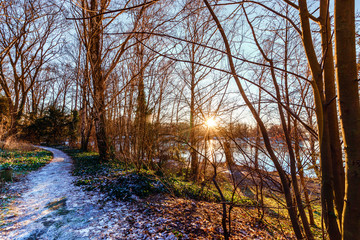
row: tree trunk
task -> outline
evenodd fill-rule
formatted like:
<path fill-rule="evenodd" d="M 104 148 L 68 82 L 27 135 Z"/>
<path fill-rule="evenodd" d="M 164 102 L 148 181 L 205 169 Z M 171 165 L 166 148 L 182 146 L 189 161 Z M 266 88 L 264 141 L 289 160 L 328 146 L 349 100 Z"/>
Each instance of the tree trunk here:
<path fill-rule="evenodd" d="M 326 117 L 328 121 L 329 135 L 330 139 L 329 140 L 331 152 L 332 166 L 332 173 L 334 193 L 334 200 L 337 213 L 337 217 L 340 227 L 341 225 L 341 219 L 343 207 L 343 202 L 345 186 L 345 176 L 342 159 L 341 145 L 339 135 L 339 127 L 337 115 L 337 110 L 335 98 L 336 98 L 334 61 L 333 52 L 333 47 L 331 37 L 331 30 L 328 2 L 327 0 L 320 0 L 320 26 L 321 30 L 322 52 L 324 65 L 323 68 L 323 75 L 325 87 L 325 101 L 324 108 L 327 113 Z"/>
<path fill-rule="evenodd" d="M 335 44 L 336 72 L 338 92 L 340 115 L 345 153 L 346 170 L 345 189 L 345 200 L 343 212 L 342 224 L 343 240 L 353 240 L 360 239 L 359 228 L 360 230 L 360 150 L 358 142 L 360 138 L 360 111 L 356 59 L 355 34 L 355 4 L 354 0 L 335 0 Z"/>
<path fill-rule="evenodd" d="M 299 175 L 301 184 L 303 187 L 304 194 L 306 206 L 308 210 L 309 219 L 310 225 L 315 226 L 314 216 L 313 215 L 310 198 L 308 193 L 307 191 L 304 174 L 303 167 L 301 162 L 300 155 L 299 139 L 297 127 L 297 122 L 295 119 L 294 124 L 294 149 L 296 157 Z"/>
<path fill-rule="evenodd" d="M 267 150 L 269 154 L 271 160 L 272 160 L 279 175 L 284 193 L 286 204 L 295 235 L 299 239 L 303 239 L 303 237 L 297 216 L 296 209 L 293 202 L 291 194 L 291 190 L 289 181 L 288 177 L 285 172 L 282 168 L 271 146 L 270 140 L 267 131 L 263 122 L 255 109 L 253 105 L 248 98 L 242 86 L 239 78 L 236 73 L 236 69 L 234 64 L 230 46 L 229 42 L 222 26 L 219 20 L 213 10 L 211 6 L 207 0 L 203 0 L 218 28 L 222 37 L 225 46 L 228 59 L 229 65 L 232 75 L 235 80 L 236 84 L 241 95 L 247 106 L 258 124 L 263 137 L 264 143 Z"/>
<path fill-rule="evenodd" d="M 191 167 L 191 174 L 190 174 L 193 181 L 197 182 L 199 179 L 199 163 L 198 156 L 196 148 L 197 144 L 195 132 L 195 76 L 194 69 L 195 67 L 193 62 L 191 65 L 191 77 L 190 88 L 191 92 L 190 107 L 190 147 Z M 193 57 L 193 53 L 191 56 Z"/>
<path fill-rule="evenodd" d="M 139 168 L 143 166 L 145 164 L 146 150 L 146 113 L 147 111 L 145 95 L 145 89 L 143 76 L 143 72 L 142 69 L 140 75 L 139 73 L 138 86 L 137 107 L 136 113 L 136 117 L 135 121 L 136 125 L 136 155 L 137 163 Z"/>
<path fill-rule="evenodd" d="M 312 41 L 311 30 L 309 20 L 309 14 L 306 0 L 299 0 L 299 9 L 302 31 L 302 41 L 311 71 L 313 79 L 311 83 L 314 95 L 316 114 L 319 136 L 318 138 L 320 147 L 321 182 L 321 189 L 322 211 L 326 228 L 329 234 L 329 238 L 332 240 L 337 240 L 341 238 L 340 230 L 335 213 L 333 189 L 333 176 L 332 159 L 330 145 L 330 137 L 327 111 L 327 107 L 325 102 L 325 98 L 321 67 L 317 59 L 314 46 Z"/>
<path fill-rule="evenodd" d="M 94 100 L 94 116 L 95 128 L 97 143 L 98 148 L 101 162 L 105 162 L 108 161 L 110 157 L 106 128 L 105 101 L 105 91 L 106 93 L 105 78 L 103 77 L 102 64 L 102 54 L 101 50 L 102 28 L 103 15 L 97 15 L 99 6 L 97 0 L 91 0 L 90 12 L 90 16 L 93 16 L 90 20 L 90 27 L 91 31 L 89 44 L 90 54 L 92 79 L 94 88 L 93 96 Z M 101 13 L 104 9 L 100 6 L 100 11 Z M 101 1 L 100 5 L 104 5 L 103 1 Z"/>

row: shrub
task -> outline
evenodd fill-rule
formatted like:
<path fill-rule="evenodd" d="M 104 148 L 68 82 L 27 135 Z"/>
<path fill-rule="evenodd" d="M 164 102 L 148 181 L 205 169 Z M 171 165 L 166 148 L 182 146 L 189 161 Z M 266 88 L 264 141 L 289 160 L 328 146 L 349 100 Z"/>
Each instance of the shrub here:
<path fill-rule="evenodd" d="M 78 122 L 78 115 L 75 111 L 71 114 L 67 114 L 66 112 L 55 106 L 50 106 L 44 113 L 44 115 L 33 119 L 31 123 L 25 128 L 24 133 L 24 137 L 30 141 L 39 143 L 44 142 L 49 145 L 63 144 L 67 139 L 69 135 L 72 141 L 76 141 L 76 137 Z"/>

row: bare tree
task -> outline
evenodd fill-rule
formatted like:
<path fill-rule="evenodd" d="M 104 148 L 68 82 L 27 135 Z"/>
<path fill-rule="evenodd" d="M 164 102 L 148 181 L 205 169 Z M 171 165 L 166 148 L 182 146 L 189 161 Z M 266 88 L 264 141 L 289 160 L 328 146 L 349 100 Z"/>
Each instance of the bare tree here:
<path fill-rule="evenodd" d="M 80 6 L 80 17 L 74 20 L 81 20 L 83 26 L 81 35 L 79 36 L 85 46 L 87 59 L 89 62 L 89 79 L 88 86 L 93 99 L 93 113 L 98 150 L 102 161 L 108 161 L 110 157 L 110 150 L 106 125 L 106 85 L 111 74 L 121 59 L 128 46 L 128 42 L 133 36 L 133 34 L 129 34 L 118 43 L 119 39 L 109 42 L 105 41 L 104 35 L 104 31 L 116 21 L 116 17 L 125 12 L 121 10 L 117 11 L 112 15 L 107 11 L 111 3 L 111 0 L 91 1 L 81 0 L 77 6 Z M 136 31 L 139 21 L 142 17 L 143 12 L 147 5 L 139 5 L 139 11 L 135 7 L 134 11 L 137 11 L 137 16 L 130 32 Z M 127 1 L 126 8 L 131 1 Z M 109 62 L 109 56 L 113 58 Z"/>
<path fill-rule="evenodd" d="M 8 49 L 1 55 L 0 76 L 0 83 L 9 103 L 11 115 L 11 125 L 8 134 L 14 134 L 18 131 L 16 129 L 24 112 L 29 92 L 32 90 L 43 68 L 56 53 L 56 48 L 61 35 L 55 35 L 55 30 L 57 30 L 59 21 L 58 16 L 59 9 L 50 2 L 46 3 L 39 1 L 11 3 L 0 10 L 2 11 L 0 24 L 1 43 L 3 49 Z"/>

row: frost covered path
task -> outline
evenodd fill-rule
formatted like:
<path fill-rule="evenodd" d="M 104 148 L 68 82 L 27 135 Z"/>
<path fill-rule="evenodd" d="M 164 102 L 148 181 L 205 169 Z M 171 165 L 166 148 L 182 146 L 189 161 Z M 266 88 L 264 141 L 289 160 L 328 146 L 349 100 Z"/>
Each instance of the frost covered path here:
<path fill-rule="evenodd" d="M 43 147 L 55 154 L 53 159 L 49 164 L 37 171 L 32 172 L 27 176 L 25 181 L 18 182 L 13 184 L 12 188 L 19 189 L 23 189 L 21 197 L 12 202 L 7 213 L 5 213 L 5 225 L 0 231 L 0 239 L 7 239 L 11 240 L 18 239 L 72 239 L 76 240 L 85 239 L 176 239 L 172 233 L 161 233 L 157 228 L 165 219 L 150 219 L 139 212 L 132 205 L 121 202 L 103 201 L 104 196 L 96 192 L 85 192 L 73 184 L 75 178 L 71 174 L 72 163 L 71 158 L 64 153 L 56 149 Z"/>

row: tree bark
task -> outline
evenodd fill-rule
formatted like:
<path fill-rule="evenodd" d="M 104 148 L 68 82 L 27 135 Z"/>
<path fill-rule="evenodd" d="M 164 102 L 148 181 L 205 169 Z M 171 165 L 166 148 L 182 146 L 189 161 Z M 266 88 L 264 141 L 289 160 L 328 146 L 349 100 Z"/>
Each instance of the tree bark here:
<path fill-rule="evenodd" d="M 345 200 L 343 212 L 342 225 L 343 236 L 342 239 L 347 240 L 353 240 L 360 239 L 359 228 L 360 230 L 360 150 L 358 143 L 360 136 L 360 111 L 356 59 L 355 34 L 355 0 L 335 0 L 335 46 L 336 72 L 338 91 L 339 107 L 345 154 L 346 169 L 345 190 Z"/>
<path fill-rule="evenodd" d="M 340 230 L 335 212 L 333 189 L 333 174 L 332 159 L 330 145 L 330 137 L 327 110 L 325 100 L 324 86 L 322 76 L 322 70 L 317 58 L 312 40 L 311 31 L 309 20 L 309 14 L 306 0 L 299 0 L 299 10 L 302 32 L 302 41 L 311 71 L 313 80 L 311 82 L 313 90 L 315 103 L 316 114 L 319 136 L 318 138 L 320 147 L 321 182 L 322 213 L 324 217 L 324 221 L 331 240 L 337 240 L 341 238 Z"/>
<path fill-rule="evenodd" d="M 327 113 L 326 117 L 328 122 L 329 139 L 332 163 L 332 174 L 334 193 L 334 200 L 337 213 L 337 217 L 340 227 L 341 225 L 341 219 L 343 207 L 343 202 L 345 187 L 345 175 L 343 166 L 341 144 L 339 134 L 339 126 L 337 114 L 337 110 L 335 98 L 336 98 L 335 79 L 333 48 L 331 33 L 328 0 L 320 0 L 320 23 L 322 47 L 323 65 L 323 74 L 325 89 L 325 102 L 324 107 Z"/>
<path fill-rule="evenodd" d="M 110 156 L 107 135 L 106 129 L 105 96 L 106 88 L 105 84 L 106 82 L 103 76 L 102 66 L 102 53 L 101 49 L 102 33 L 103 35 L 102 29 L 103 15 L 98 15 L 99 11 L 98 9 L 100 6 L 100 12 L 104 11 L 103 7 L 105 4 L 106 0 L 101 0 L 99 5 L 98 0 L 91 0 L 90 7 L 90 16 L 92 17 L 90 20 L 90 39 L 89 43 L 92 79 L 93 83 L 94 90 L 93 94 L 94 102 L 94 115 L 95 129 L 98 149 L 101 161 L 104 162 L 108 161 Z"/>

